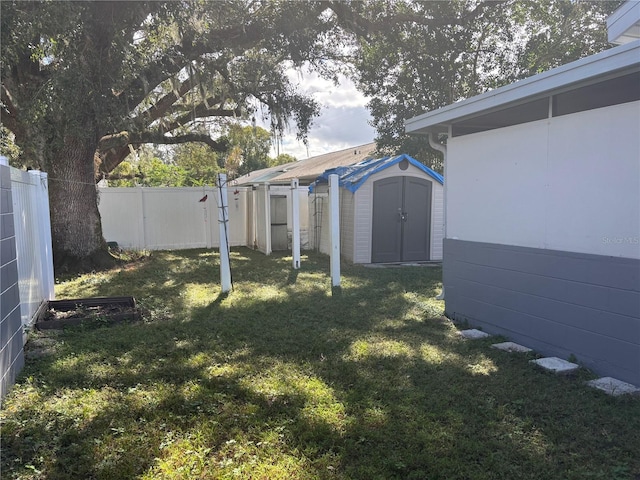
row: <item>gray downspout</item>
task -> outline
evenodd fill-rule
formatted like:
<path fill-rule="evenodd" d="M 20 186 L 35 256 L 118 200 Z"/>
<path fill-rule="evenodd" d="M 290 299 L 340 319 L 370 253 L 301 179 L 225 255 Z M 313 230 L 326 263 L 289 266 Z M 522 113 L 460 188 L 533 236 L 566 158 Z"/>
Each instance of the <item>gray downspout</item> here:
<path fill-rule="evenodd" d="M 429 145 L 434 149 L 442 153 L 443 155 L 443 171 L 445 180 L 444 185 L 444 199 L 443 203 L 444 223 L 444 238 L 448 237 L 447 236 L 447 177 L 446 173 L 447 163 L 447 150 L 446 146 L 438 142 L 437 137 L 437 133 L 429 132 L 428 137 Z M 445 300 L 445 294 L 444 283 L 443 288 L 441 293 L 435 299 L 441 300 Z"/>

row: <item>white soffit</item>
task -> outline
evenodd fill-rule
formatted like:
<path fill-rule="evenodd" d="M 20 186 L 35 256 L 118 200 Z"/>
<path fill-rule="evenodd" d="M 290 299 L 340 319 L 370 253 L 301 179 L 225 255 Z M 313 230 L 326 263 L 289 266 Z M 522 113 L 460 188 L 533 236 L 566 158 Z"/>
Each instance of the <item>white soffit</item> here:
<path fill-rule="evenodd" d="M 636 0 L 628 0 L 609 16 L 607 23 L 608 38 L 609 42 L 617 44 L 623 44 L 631 42 L 640 38 L 640 1 Z"/>
<path fill-rule="evenodd" d="M 617 71 L 630 71 L 640 69 L 640 40 L 631 42 L 553 69 L 548 71 L 476 96 L 412 118 L 405 121 L 405 129 L 407 133 L 446 132 L 452 122 L 526 102 L 553 92 L 566 91 L 571 85 L 591 83 L 599 78 L 608 76 Z"/>

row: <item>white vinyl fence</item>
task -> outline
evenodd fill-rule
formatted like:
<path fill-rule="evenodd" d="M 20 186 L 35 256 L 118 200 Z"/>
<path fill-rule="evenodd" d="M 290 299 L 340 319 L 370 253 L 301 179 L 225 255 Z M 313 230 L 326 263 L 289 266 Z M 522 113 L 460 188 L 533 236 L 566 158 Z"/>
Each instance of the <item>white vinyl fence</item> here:
<path fill-rule="evenodd" d="M 0 398 L 4 398 L 24 364 L 24 344 L 26 340 L 25 328 L 33 322 L 37 310 L 43 301 L 54 299 L 54 283 L 48 193 L 47 175 L 36 171 L 25 172 L 9 167 L 6 157 L 0 157 L 0 361 Z"/>
<path fill-rule="evenodd" d="M 214 187 L 100 187 L 99 192 L 99 208 L 102 220 L 103 234 L 107 242 L 116 242 L 124 249 L 173 250 L 196 248 L 219 248 L 218 209 L 220 191 Z M 256 191 L 249 187 L 237 187 L 230 184 L 227 188 L 228 218 L 228 237 L 230 246 L 247 246 L 271 254 L 270 244 L 269 195 L 290 195 L 290 187 L 278 187 L 260 186 Z M 306 188 L 299 188 L 301 203 L 300 217 L 302 233 L 305 239 L 308 222 Z M 291 231 L 291 215 L 288 211 L 287 224 Z"/>
<path fill-rule="evenodd" d="M 43 300 L 54 300 L 54 280 L 52 246 L 47 173 L 32 170 L 27 172 L 12 168 L 11 173 L 12 194 L 18 276 L 22 324 L 26 325 L 30 324 L 36 311 Z"/>

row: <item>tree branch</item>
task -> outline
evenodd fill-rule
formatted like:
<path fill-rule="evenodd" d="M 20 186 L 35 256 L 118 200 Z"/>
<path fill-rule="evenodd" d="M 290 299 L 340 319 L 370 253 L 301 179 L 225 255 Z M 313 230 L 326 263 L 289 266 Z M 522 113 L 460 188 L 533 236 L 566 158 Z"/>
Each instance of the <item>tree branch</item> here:
<path fill-rule="evenodd" d="M 17 115 L 18 110 L 15 105 L 11 94 L 3 83 L 0 93 L 0 100 L 2 103 L 3 111 L 6 112 L 1 118 L 2 123 L 11 131 L 15 134 L 22 128 Z"/>
<path fill-rule="evenodd" d="M 186 125 L 198 118 L 215 117 L 239 117 L 242 113 L 240 108 L 233 109 L 211 108 L 207 108 L 205 104 L 200 104 L 190 111 L 186 113 L 165 127 L 165 131 L 169 132 Z M 212 97 L 209 101 L 213 101 Z"/>
<path fill-rule="evenodd" d="M 217 152 L 224 152 L 227 150 L 227 146 L 226 142 L 219 142 L 212 139 L 209 135 L 196 133 L 188 133 L 176 136 L 167 136 L 160 132 L 143 132 L 139 134 L 132 135 L 130 139 L 130 144 L 134 145 L 147 143 L 162 144 L 166 144 L 170 145 L 194 142 L 204 143 Z"/>
<path fill-rule="evenodd" d="M 223 142 L 218 142 L 214 140 L 209 136 L 205 134 L 193 133 L 188 133 L 176 136 L 167 136 L 161 132 L 157 131 L 150 131 L 134 133 L 124 131 L 118 133 L 102 137 L 99 143 L 99 150 L 103 152 L 107 152 L 111 150 L 117 150 L 123 147 L 128 147 L 128 145 L 137 145 L 150 143 L 159 144 L 178 144 L 192 142 L 199 142 L 204 143 L 211 147 L 214 151 L 221 152 L 226 151 L 227 145 Z"/>
<path fill-rule="evenodd" d="M 187 93 L 195 86 L 191 77 L 180 84 L 178 88 L 163 97 L 137 117 L 139 123 L 143 122 L 148 125 L 159 118 L 165 115 L 178 99 L 182 97 Z"/>

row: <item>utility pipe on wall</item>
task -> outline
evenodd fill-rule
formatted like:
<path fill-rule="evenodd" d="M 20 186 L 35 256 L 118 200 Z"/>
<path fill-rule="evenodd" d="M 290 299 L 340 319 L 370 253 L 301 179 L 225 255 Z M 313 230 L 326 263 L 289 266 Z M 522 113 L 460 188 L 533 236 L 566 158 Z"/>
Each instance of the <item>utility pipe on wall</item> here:
<path fill-rule="evenodd" d="M 443 195 L 444 195 L 443 207 L 444 225 L 444 238 L 447 238 L 447 177 L 446 173 L 447 163 L 447 150 L 446 146 L 438 142 L 437 137 L 437 133 L 429 132 L 428 137 L 429 145 L 434 149 L 442 153 L 443 155 L 443 167 L 444 179 L 445 179 L 443 187 L 444 189 Z M 435 299 L 441 300 L 445 300 L 445 289 L 443 284 L 442 292 Z"/>

